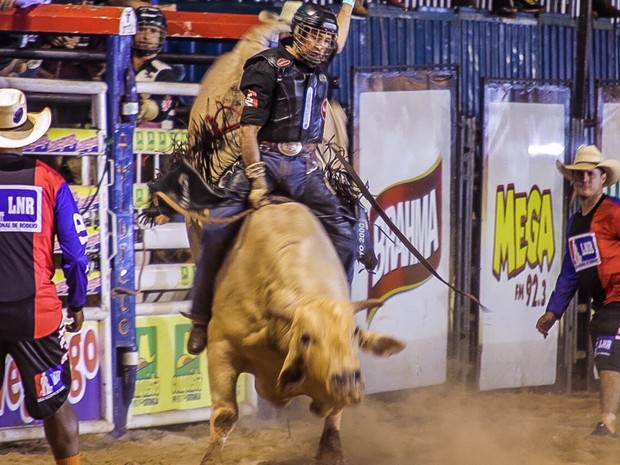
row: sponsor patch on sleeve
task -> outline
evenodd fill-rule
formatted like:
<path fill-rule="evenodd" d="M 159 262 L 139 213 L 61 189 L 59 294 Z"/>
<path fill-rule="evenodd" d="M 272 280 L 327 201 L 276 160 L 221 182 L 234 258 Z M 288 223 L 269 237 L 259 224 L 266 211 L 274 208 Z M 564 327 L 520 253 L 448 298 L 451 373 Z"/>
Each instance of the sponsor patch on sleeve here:
<path fill-rule="evenodd" d="M 41 402 L 52 397 L 63 390 L 65 387 L 62 380 L 62 365 L 57 366 L 49 369 L 42 373 L 36 374 L 34 379 L 38 402 Z"/>
<path fill-rule="evenodd" d="M 42 228 L 42 186 L 36 186 L 10 185 L 0 186 L 0 232 L 41 232 Z"/>
<path fill-rule="evenodd" d="M 258 97 L 256 92 L 250 89 L 244 91 L 245 99 L 245 103 L 243 104 L 247 107 L 251 107 L 256 108 L 258 107 Z"/>
<path fill-rule="evenodd" d="M 596 238 L 594 233 L 587 233 L 568 238 L 568 243 L 570 255 L 576 271 L 579 271 L 599 265 L 601 261 L 600 253 L 598 248 Z"/>

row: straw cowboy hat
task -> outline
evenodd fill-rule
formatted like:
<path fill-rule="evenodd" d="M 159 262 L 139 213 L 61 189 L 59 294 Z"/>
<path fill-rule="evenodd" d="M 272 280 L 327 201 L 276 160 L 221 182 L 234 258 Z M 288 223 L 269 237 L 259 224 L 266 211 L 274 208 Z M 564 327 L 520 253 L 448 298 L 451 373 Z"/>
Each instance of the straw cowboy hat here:
<path fill-rule="evenodd" d="M 563 164 L 558 161 L 556 163 L 559 170 L 566 179 L 573 182 L 573 171 L 588 171 L 596 168 L 600 168 L 608 175 L 603 185 L 605 187 L 616 183 L 620 178 L 620 161 L 611 159 L 604 159 L 599 149 L 594 145 L 583 145 L 577 150 L 573 164 Z"/>
<path fill-rule="evenodd" d="M 20 148 L 28 145 L 36 141 L 44 135 L 50 127 L 51 121 L 51 114 L 49 108 L 45 108 L 41 113 L 27 113 L 27 106 L 25 94 L 17 89 L 0 88 L 0 148 Z"/>

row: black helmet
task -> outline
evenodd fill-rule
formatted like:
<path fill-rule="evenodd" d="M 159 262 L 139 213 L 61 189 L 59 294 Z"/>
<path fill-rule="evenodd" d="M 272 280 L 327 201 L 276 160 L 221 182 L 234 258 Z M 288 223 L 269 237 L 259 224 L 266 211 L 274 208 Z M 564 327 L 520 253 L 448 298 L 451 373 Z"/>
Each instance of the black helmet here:
<path fill-rule="evenodd" d="M 162 51 L 165 41 L 167 30 L 166 18 L 160 9 L 153 7 L 145 7 L 138 7 L 135 11 L 137 19 L 137 26 L 138 32 L 142 27 L 152 26 L 156 27 L 160 32 L 158 44 L 154 44 L 139 42 L 134 39 L 134 42 L 132 48 L 135 54 L 141 56 L 146 56 L 156 54 Z"/>
<path fill-rule="evenodd" d="M 295 13 L 292 20 L 293 45 L 302 60 L 311 66 L 315 66 L 328 60 L 336 50 L 337 46 L 337 36 L 338 28 L 336 16 L 329 8 L 310 3 L 305 3 Z"/>

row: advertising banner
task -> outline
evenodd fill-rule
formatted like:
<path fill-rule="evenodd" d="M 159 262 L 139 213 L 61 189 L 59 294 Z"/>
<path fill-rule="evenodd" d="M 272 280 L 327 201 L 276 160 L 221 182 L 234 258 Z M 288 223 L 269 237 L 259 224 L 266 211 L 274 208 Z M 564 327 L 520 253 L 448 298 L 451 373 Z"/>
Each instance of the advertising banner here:
<path fill-rule="evenodd" d="M 208 381 L 206 353 L 202 353 L 197 356 L 191 355 L 186 352 L 187 339 L 191 328 L 191 322 L 182 316 L 172 315 L 136 317 L 136 333 L 138 349 L 138 371 L 134 397 L 130 410 L 132 415 L 150 414 L 174 410 L 183 410 L 207 407 L 211 405 L 211 398 Z M 247 383 L 244 375 L 238 383 L 237 397 L 240 402 L 246 399 L 245 387 Z"/>
<path fill-rule="evenodd" d="M 563 252 L 563 193 L 564 179 L 556 168 L 556 161 L 564 162 L 568 140 L 570 90 L 567 86 L 500 82 L 489 82 L 484 86 L 483 163 L 480 258 L 480 301 L 490 309 L 479 313 L 479 340 L 481 351 L 479 386 L 481 390 L 554 384 L 556 377 L 557 349 L 557 324 L 545 340 L 535 328 L 535 323 L 544 312 L 560 269 Z"/>
<path fill-rule="evenodd" d="M 23 152 L 27 154 L 34 153 L 46 153 L 64 155 L 100 154 L 105 152 L 101 134 L 98 130 L 93 129 L 59 128 L 50 128 L 44 136 L 28 146 L 24 147 Z"/>
<path fill-rule="evenodd" d="M 159 129 L 135 128 L 133 138 L 133 147 L 134 153 L 171 153 L 174 143 L 180 144 L 187 141 L 187 130 L 175 130 Z"/>
<path fill-rule="evenodd" d="M 597 140 L 597 145 L 601 150 L 605 158 L 620 160 L 620 85 L 602 85 L 597 90 L 598 95 L 597 116 L 598 123 Z M 615 197 L 620 197 L 620 182 L 605 188 L 605 193 Z"/>
<path fill-rule="evenodd" d="M 392 69 L 379 71 L 357 71 L 354 78 L 354 162 L 362 179 L 367 180 L 370 190 L 389 217 L 442 276 L 449 279 L 451 257 L 450 242 L 451 227 L 450 214 L 452 159 L 454 151 L 455 104 L 456 74 L 454 70 L 437 70 Z M 447 342 L 450 289 L 432 276 L 395 236 L 377 213 L 371 210 L 369 220 L 372 239 L 378 261 L 373 275 L 363 271 L 356 274 L 353 285 L 353 298 L 360 300 L 368 297 L 386 300 L 385 304 L 375 312 L 369 312 L 365 322 L 370 328 L 402 339 L 408 345 L 404 352 L 388 359 L 377 359 L 369 356 L 362 358 L 368 392 L 379 392 L 444 383 L 447 370 Z"/>
<path fill-rule="evenodd" d="M 92 321 L 85 321 L 80 333 L 67 333 L 69 348 L 68 352 L 72 371 L 72 384 L 68 399 L 72 405 L 80 421 L 99 420 L 103 418 L 102 407 L 102 393 L 101 356 L 99 332 L 99 323 Z M 20 374 L 12 357 L 8 356 L 3 362 L 5 366 L 5 376 L 0 392 L 0 428 L 37 424 L 43 423 L 35 420 L 26 412 Z"/>

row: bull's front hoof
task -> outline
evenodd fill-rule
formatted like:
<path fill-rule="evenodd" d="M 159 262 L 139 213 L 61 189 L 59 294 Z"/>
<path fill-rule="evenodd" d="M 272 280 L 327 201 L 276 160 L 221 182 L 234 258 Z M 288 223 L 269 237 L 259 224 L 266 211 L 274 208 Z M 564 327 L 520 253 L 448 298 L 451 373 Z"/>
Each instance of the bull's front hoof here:
<path fill-rule="evenodd" d="M 323 432 L 319 444 L 319 448 L 316 457 L 316 465 L 347 465 L 347 461 L 345 460 L 343 455 L 339 431 L 333 427 L 326 427 Z"/>
<path fill-rule="evenodd" d="M 336 455 L 331 456 L 328 454 L 324 456 L 316 458 L 316 465 L 348 465 L 348 463 L 344 457 Z"/>
<path fill-rule="evenodd" d="M 222 459 L 222 455 L 221 450 L 215 450 L 210 447 L 200 463 L 200 465 L 223 465 Z"/>

